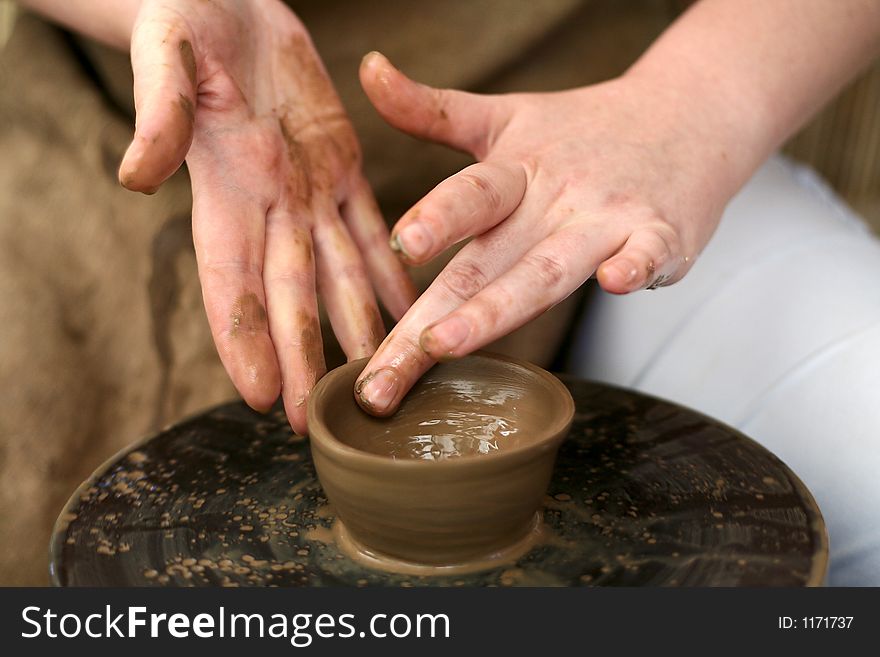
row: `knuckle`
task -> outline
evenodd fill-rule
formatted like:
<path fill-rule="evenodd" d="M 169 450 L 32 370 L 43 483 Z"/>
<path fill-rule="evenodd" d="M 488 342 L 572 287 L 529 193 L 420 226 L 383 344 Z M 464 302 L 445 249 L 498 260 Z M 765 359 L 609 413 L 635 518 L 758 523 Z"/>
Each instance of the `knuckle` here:
<path fill-rule="evenodd" d="M 314 284 L 313 277 L 310 272 L 295 269 L 286 268 L 275 271 L 267 271 L 264 277 L 266 286 L 271 287 L 278 285 L 285 287 L 308 288 Z"/>
<path fill-rule="evenodd" d="M 368 277 L 364 267 L 360 262 L 336 262 L 320 271 L 318 278 L 318 285 L 320 290 L 327 294 L 341 295 L 347 289 L 368 289 Z"/>
<path fill-rule="evenodd" d="M 462 301 L 470 300 L 487 285 L 487 276 L 478 265 L 469 261 L 450 263 L 440 277 L 442 285 L 455 297 Z"/>
<path fill-rule="evenodd" d="M 475 324 L 491 331 L 501 323 L 505 313 L 515 312 L 517 305 L 512 295 L 504 288 L 496 285 L 490 297 L 486 295 L 477 296 L 473 301 L 476 320 Z"/>
<path fill-rule="evenodd" d="M 503 203 L 502 196 L 497 186 L 483 175 L 478 173 L 466 171 L 460 174 L 459 179 L 466 185 L 476 190 L 480 196 L 482 201 L 486 203 L 494 214 L 501 210 Z"/>
<path fill-rule="evenodd" d="M 362 154 L 358 140 L 349 124 L 339 128 L 330 134 L 333 138 L 333 143 L 337 151 L 341 164 L 359 168 L 362 163 Z"/>
<path fill-rule="evenodd" d="M 249 134 L 247 147 L 252 156 L 252 162 L 259 163 L 268 170 L 273 171 L 279 169 L 282 156 L 283 149 L 279 146 L 275 131 L 265 126 L 260 126 L 252 129 Z"/>
<path fill-rule="evenodd" d="M 673 259 L 673 255 L 677 250 L 677 238 L 674 231 L 667 231 L 659 230 L 655 232 L 655 242 L 656 246 L 654 252 L 655 263 L 658 268 L 666 264 Z"/>
<path fill-rule="evenodd" d="M 630 192 L 613 190 L 607 193 L 604 198 L 602 203 L 605 208 L 612 210 L 619 210 L 624 209 L 632 205 L 634 201 L 633 195 Z"/>
<path fill-rule="evenodd" d="M 566 271 L 562 264 L 556 259 L 542 255 L 533 254 L 524 257 L 524 263 L 534 271 L 538 281 L 543 287 L 549 288 L 553 288 L 560 284 L 565 277 Z"/>
<path fill-rule="evenodd" d="M 650 215 L 644 226 L 639 232 L 641 236 L 640 238 L 656 264 L 664 263 L 674 258 L 680 251 L 682 241 L 678 230 L 666 220 L 664 216 L 654 211 Z"/>
<path fill-rule="evenodd" d="M 658 221 L 655 230 L 658 237 L 662 241 L 666 251 L 671 255 L 675 253 L 680 249 L 681 239 L 678 230 L 671 225 L 668 221 L 661 217 Z"/>
<path fill-rule="evenodd" d="M 212 276 L 223 279 L 229 277 L 236 278 L 257 277 L 261 277 L 262 273 L 261 266 L 255 261 L 243 259 L 235 259 L 231 260 L 206 262 L 202 265 L 203 275 Z"/>
<path fill-rule="evenodd" d="M 671 245 L 673 241 L 678 239 L 679 230 L 664 211 L 655 207 L 644 207 L 638 215 L 641 219 L 641 223 L 644 229 L 652 232 L 661 237 Z"/>

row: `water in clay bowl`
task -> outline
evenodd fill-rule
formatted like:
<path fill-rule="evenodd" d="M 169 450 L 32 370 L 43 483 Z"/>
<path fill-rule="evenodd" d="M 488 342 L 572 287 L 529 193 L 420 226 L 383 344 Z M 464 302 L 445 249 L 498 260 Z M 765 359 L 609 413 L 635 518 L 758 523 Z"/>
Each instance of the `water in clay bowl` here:
<path fill-rule="evenodd" d="M 352 393 L 355 381 L 367 360 L 356 361 L 336 369 L 321 380 L 309 399 L 308 417 L 312 453 L 318 477 L 338 518 L 333 530 L 339 547 L 351 557 L 373 568 L 416 574 L 471 572 L 514 560 L 529 550 L 541 532 L 540 506 L 550 481 L 556 454 L 572 422 L 575 405 L 567 388 L 555 377 L 530 363 L 482 353 L 435 366 L 413 387 L 396 414 L 388 418 L 369 417 L 357 404 Z"/>

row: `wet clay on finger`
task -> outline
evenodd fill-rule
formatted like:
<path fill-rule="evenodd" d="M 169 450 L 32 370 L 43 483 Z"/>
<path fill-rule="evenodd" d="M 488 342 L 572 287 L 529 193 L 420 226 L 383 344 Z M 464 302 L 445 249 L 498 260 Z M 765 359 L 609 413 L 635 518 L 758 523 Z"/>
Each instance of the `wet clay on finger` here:
<path fill-rule="evenodd" d="M 444 573 L 490 568 L 525 554 L 541 531 L 538 512 L 551 475 L 556 452 L 570 424 L 575 407 L 567 390 L 554 376 L 530 364 L 482 353 L 435 366 L 414 387 L 391 418 L 376 418 L 361 411 L 354 398 L 353 385 L 367 360 L 352 362 L 330 373 L 315 389 L 308 405 L 313 459 L 320 480 L 342 526 L 335 529 L 338 545 L 365 565 L 399 572 Z"/>

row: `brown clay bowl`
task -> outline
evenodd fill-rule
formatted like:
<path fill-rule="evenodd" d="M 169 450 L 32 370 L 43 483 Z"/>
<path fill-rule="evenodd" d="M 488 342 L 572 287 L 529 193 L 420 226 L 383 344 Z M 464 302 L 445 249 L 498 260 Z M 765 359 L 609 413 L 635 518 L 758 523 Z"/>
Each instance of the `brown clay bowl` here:
<path fill-rule="evenodd" d="M 312 455 L 320 482 L 342 526 L 336 528 L 337 539 L 349 541 L 355 551 L 391 571 L 394 563 L 443 569 L 486 565 L 524 544 L 540 524 L 539 510 L 550 479 L 557 451 L 567 433 L 574 414 L 574 402 L 566 387 L 553 375 L 530 363 L 481 352 L 455 361 L 439 364 L 425 374 L 403 401 L 397 413 L 389 418 L 370 417 L 356 404 L 352 389 L 367 360 L 354 361 L 332 371 L 319 382 L 309 399 L 308 414 Z"/>

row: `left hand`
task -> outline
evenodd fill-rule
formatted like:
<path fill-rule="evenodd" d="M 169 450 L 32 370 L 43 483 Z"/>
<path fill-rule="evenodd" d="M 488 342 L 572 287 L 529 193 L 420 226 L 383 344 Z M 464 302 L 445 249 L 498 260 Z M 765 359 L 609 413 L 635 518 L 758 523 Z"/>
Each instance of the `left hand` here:
<path fill-rule="evenodd" d="M 281 392 L 292 428 L 300 434 L 306 431 L 307 398 L 325 369 L 317 296 L 320 290 L 333 330 L 349 360 L 372 355 L 385 333 L 374 290 L 394 317 L 399 319 L 416 296 L 404 268 L 388 247 L 388 231 L 361 169 L 361 151 L 353 128 L 303 24 L 280 0 L 194 2 L 187 0 L 142 0 L 132 29 L 131 50 L 137 112 L 136 133 L 120 168 L 120 180 L 126 188 L 151 193 L 187 159 L 193 190 L 193 237 L 208 320 L 221 360 L 245 401 L 257 410 L 268 410 Z"/>
<path fill-rule="evenodd" d="M 602 84 L 566 92 L 488 96 L 430 88 L 409 80 L 378 53 L 370 53 L 362 64 L 361 79 L 368 96 L 386 121 L 407 133 L 471 153 L 479 161 L 439 184 L 400 219 L 392 233 L 392 245 L 407 264 L 422 265 L 462 239 L 475 238 L 457 254 L 381 345 L 355 384 L 356 397 L 363 408 L 374 415 L 391 415 L 414 382 L 438 360 L 463 356 L 507 334 L 563 300 L 594 274 L 605 291 L 619 294 L 675 283 L 685 275 L 717 226 L 722 209 L 737 186 L 726 159 L 734 157 L 712 142 L 713 123 L 725 117 L 689 117 L 688 96 L 643 75 L 625 76 Z"/>

